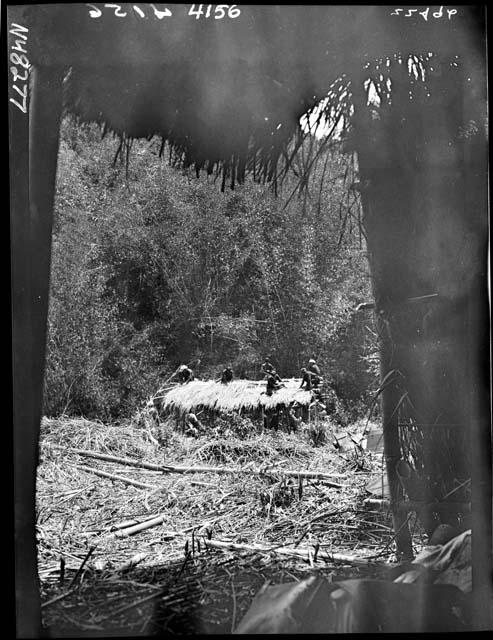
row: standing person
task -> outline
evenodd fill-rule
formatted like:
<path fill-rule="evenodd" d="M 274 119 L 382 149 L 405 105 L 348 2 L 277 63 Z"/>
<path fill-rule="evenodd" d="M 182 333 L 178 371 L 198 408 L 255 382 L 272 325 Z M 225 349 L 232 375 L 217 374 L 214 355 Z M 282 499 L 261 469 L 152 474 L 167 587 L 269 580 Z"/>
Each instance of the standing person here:
<path fill-rule="evenodd" d="M 186 383 L 194 380 L 194 376 L 193 372 L 189 367 L 185 365 L 181 365 L 178 370 L 178 379 L 181 384 Z"/>
<path fill-rule="evenodd" d="M 308 365 L 307 370 L 311 375 L 311 381 L 313 388 L 317 388 L 321 385 L 322 381 L 320 369 L 316 363 L 315 359 L 310 359 Z"/>
<path fill-rule="evenodd" d="M 308 365 L 307 370 L 311 372 L 319 377 L 321 377 L 321 373 L 320 369 L 316 363 L 315 359 L 310 359 L 308 363 Z"/>

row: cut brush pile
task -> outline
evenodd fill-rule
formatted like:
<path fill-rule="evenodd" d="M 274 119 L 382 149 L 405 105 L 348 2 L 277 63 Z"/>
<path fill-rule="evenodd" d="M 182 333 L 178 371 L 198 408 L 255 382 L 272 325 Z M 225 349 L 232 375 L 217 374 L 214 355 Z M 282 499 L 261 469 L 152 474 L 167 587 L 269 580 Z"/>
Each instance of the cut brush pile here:
<path fill-rule="evenodd" d="M 277 583 L 318 573 L 328 576 L 375 576 L 386 569 L 385 562 L 393 559 L 393 535 L 388 514 L 363 508 L 366 482 L 381 474 L 381 459 L 368 451 L 337 452 L 331 444 L 315 448 L 304 431 L 293 434 L 266 432 L 241 439 L 204 436 L 193 439 L 173 431 L 163 447 L 132 423 L 115 426 L 79 419 L 43 419 L 37 485 L 37 528 L 43 623 L 53 635 L 151 635 L 155 633 L 231 632 L 244 614 L 255 592 L 268 580 Z"/>

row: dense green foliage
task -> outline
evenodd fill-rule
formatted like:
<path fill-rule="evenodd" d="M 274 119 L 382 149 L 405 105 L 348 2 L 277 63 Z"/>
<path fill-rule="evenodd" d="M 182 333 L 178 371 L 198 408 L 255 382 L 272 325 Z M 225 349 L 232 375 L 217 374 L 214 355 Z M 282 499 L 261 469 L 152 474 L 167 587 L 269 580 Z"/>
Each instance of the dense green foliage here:
<path fill-rule="evenodd" d="M 368 312 L 354 313 L 355 305 L 371 296 L 360 226 L 358 194 L 350 187 L 355 178 L 350 158 L 341 154 L 336 144 L 323 152 L 311 172 L 310 183 L 292 196 L 308 159 L 318 152 L 321 143 L 312 137 L 301 150 L 277 198 L 268 187 L 249 182 L 223 194 L 213 178 L 175 170 L 159 157 L 159 141 L 134 141 L 127 167 L 122 155 L 112 163 L 118 145 L 109 135 L 102 140 L 97 126 L 80 126 L 67 118 L 62 127 L 56 197 L 44 412 L 51 415 L 63 412 L 103 418 L 128 415 L 184 362 L 190 364 L 199 378 L 217 377 L 224 366 L 231 365 L 237 377 L 259 377 L 262 358 L 269 353 L 282 376 L 296 376 L 309 357 L 315 357 L 343 401 L 350 405 L 366 399 L 375 381 L 374 341 Z"/>

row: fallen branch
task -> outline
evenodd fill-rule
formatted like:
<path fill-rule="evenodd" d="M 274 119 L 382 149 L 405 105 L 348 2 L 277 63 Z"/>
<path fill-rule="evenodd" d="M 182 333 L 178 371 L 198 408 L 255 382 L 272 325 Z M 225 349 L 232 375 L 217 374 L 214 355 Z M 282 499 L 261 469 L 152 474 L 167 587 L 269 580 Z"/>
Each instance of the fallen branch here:
<path fill-rule="evenodd" d="M 134 459 L 117 457 L 106 454 L 102 454 L 95 452 L 78 449 L 69 449 L 78 454 L 120 464 L 159 471 L 166 473 L 179 473 L 183 474 L 200 473 L 233 474 L 246 474 L 262 476 L 272 475 L 276 475 L 284 477 L 303 478 L 308 478 L 322 480 L 329 486 L 336 488 L 344 488 L 344 485 L 332 482 L 331 479 L 335 477 L 341 477 L 341 474 L 333 474 L 316 471 L 292 471 L 279 469 L 275 467 L 264 467 L 260 469 L 246 469 L 226 467 L 204 466 L 190 466 L 158 465 L 142 462 Z"/>
<path fill-rule="evenodd" d="M 108 473 L 94 468 L 81 465 L 77 465 L 76 468 L 83 471 L 90 472 L 96 475 L 113 480 L 119 481 L 129 485 L 135 486 L 141 488 L 152 490 L 158 489 L 155 486 L 151 485 L 127 478 L 120 476 Z"/>
<path fill-rule="evenodd" d="M 150 519 L 148 519 L 134 526 L 127 527 L 111 534 L 115 537 L 126 537 L 145 530 L 160 525 L 169 515 L 161 515 Z M 162 532 L 162 537 L 173 538 L 207 526 L 219 520 L 227 514 L 223 513 L 198 525 L 191 526 L 178 532 L 170 531 L 166 531 Z"/>
<path fill-rule="evenodd" d="M 144 560 L 148 557 L 149 553 L 145 552 L 142 552 L 135 555 L 129 560 L 121 565 L 115 572 L 122 572 L 126 571 L 135 566 Z"/>
<path fill-rule="evenodd" d="M 318 479 L 326 481 L 339 476 L 338 474 L 328 474 L 323 472 L 309 471 L 292 471 L 280 469 L 276 467 L 265 467 L 258 469 L 243 469 L 227 467 L 197 466 L 180 466 L 164 465 L 162 468 L 164 473 L 179 473 L 183 474 L 196 473 L 238 474 L 242 473 L 261 476 L 268 475 L 276 475 L 285 477 Z M 335 488 L 343 488 L 343 485 L 329 481 L 327 484 Z"/>
<path fill-rule="evenodd" d="M 133 467 L 142 468 L 158 471 L 163 471 L 163 467 L 159 465 L 143 462 L 135 459 L 116 457 L 108 454 L 104 454 L 92 451 L 74 448 L 69 448 L 70 451 L 86 457 L 90 457 Z"/>
<path fill-rule="evenodd" d="M 141 531 L 151 528 L 160 524 L 164 521 L 166 517 L 165 515 L 161 515 L 150 520 L 145 521 L 135 525 L 117 531 L 112 534 L 116 537 L 125 537 L 130 536 Z"/>
<path fill-rule="evenodd" d="M 148 516 L 140 520 L 133 518 L 135 519 L 128 520 L 115 524 L 109 526 L 109 532 L 113 532 L 117 530 L 128 528 L 128 527 L 137 525 L 143 522 L 151 520 L 157 518 L 159 514 Z"/>
<path fill-rule="evenodd" d="M 281 555 L 300 558 L 307 561 L 314 560 L 313 557 L 314 548 L 310 547 L 293 549 L 285 547 L 271 547 L 263 545 L 253 544 L 241 544 L 212 540 L 204 539 L 204 543 L 206 547 L 214 548 L 227 551 L 249 551 L 267 554 L 274 553 Z M 347 564 L 366 566 L 369 564 L 375 564 L 369 559 L 344 554 L 332 553 L 319 549 L 316 557 L 327 561 L 340 562 Z"/>

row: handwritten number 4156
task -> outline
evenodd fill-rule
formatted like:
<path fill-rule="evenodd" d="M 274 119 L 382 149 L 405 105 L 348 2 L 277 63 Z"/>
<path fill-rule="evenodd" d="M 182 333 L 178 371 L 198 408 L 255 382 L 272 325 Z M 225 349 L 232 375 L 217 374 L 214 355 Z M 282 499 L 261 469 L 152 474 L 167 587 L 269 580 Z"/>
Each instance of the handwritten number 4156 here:
<path fill-rule="evenodd" d="M 201 4 L 197 5 L 193 4 L 188 13 L 189 16 L 193 16 L 197 19 L 202 17 L 209 18 L 213 9 L 214 13 L 214 19 L 218 20 L 223 18 L 226 14 L 230 18 L 235 18 L 239 16 L 241 12 L 237 5 L 205 5 Z"/>
<path fill-rule="evenodd" d="M 406 10 L 408 12 L 403 14 L 403 17 L 412 17 L 416 13 L 422 16 L 425 21 L 428 21 L 428 16 L 430 12 L 430 7 L 423 11 L 418 11 L 418 9 L 409 9 L 397 8 L 389 15 L 399 15 Z M 444 16 L 443 7 L 441 5 L 438 11 L 433 11 L 432 14 L 433 18 L 441 18 Z M 447 9 L 448 19 L 450 20 L 452 16 L 457 14 L 457 9 Z"/>

